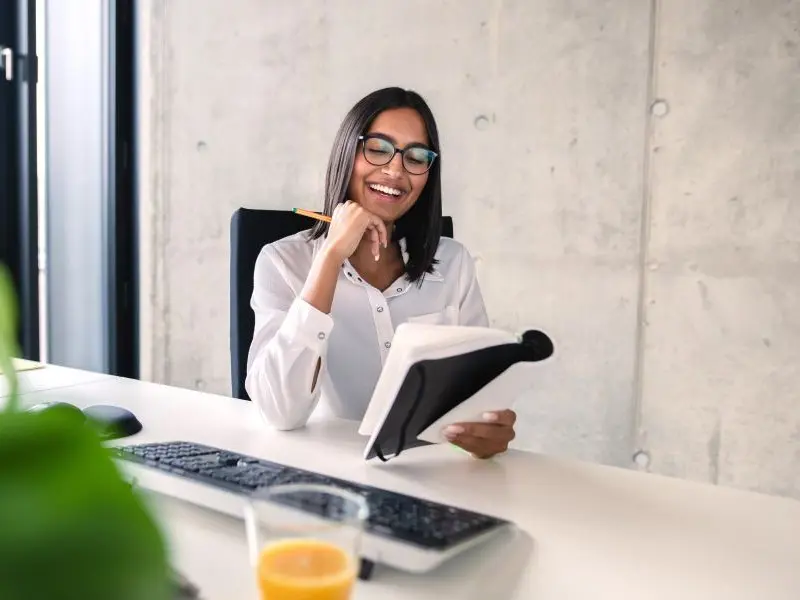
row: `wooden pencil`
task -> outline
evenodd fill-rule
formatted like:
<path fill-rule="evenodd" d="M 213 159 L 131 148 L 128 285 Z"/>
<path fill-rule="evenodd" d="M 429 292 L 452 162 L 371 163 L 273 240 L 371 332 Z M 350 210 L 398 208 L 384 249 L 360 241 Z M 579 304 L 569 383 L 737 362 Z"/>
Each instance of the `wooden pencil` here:
<path fill-rule="evenodd" d="M 294 213 L 308 217 L 314 219 L 325 222 L 329 223 L 333 220 L 329 216 L 311 211 L 303 209 L 298 208 L 294 208 L 293 211 Z"/>

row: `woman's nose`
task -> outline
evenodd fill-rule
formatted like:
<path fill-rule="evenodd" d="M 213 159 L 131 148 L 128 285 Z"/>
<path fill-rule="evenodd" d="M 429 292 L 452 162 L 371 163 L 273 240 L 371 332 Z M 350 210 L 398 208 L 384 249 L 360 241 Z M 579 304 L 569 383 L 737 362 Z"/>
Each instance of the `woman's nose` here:
<path fill-rule="evenodd" d="M 384 174 L 396 177 L 401 175 L 404 168 L 402 162 L 402 156 L 398 151 L 390 162 L 383 166 L 383 172 Z"/>

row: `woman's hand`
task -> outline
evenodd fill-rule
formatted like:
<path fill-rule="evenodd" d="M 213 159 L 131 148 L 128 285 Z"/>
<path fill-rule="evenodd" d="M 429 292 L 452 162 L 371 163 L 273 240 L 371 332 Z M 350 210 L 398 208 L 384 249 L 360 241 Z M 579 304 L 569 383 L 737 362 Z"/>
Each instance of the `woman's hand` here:
<path fill-rule="evenodd" d="M 325 243 L 325 248 L 340 263 L 353 255 L 365 234 L 369 235 L 373 257 L 379 261 L 380 247 L 388 247 L 388 235 L 385 225 L 382 220 L 353 201 L 347 201 L 335 207 Z"/>
<path fill-rule="evenodd" d="M 383 221 L 354 202 L 349 201 L 340 204 L 335 208 L 323 248 L 313 262 L 301 294 L 303 300 L 323 313 L 330 314 L 336 286 L 342 263 L 354 253 L 365 234 L 369 235 L 373 254 L 378 261 L 381 244 L 386 247 L 388 243 L 387 231 Z"/>
<path fill-rule="evenodd" d="M 444 434 L 447 439 L 456 445 L 469 452 L 477 458 L 485 459 L 506 451 L 509 443 L 515 438 L 514 426 L 516 419 L 516 413 L 511 410 L 503 410 L 503 411 L 484 413 L 484 423 L 463 423 L 451 425 L 444 429 Z"/>

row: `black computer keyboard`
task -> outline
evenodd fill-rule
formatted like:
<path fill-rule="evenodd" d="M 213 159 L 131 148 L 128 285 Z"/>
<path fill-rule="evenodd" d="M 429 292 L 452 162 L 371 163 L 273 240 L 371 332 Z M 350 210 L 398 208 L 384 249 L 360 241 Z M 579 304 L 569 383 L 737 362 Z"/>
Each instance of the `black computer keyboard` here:
<path fill-rule="evenodd" d="M 308 483 L 335 486 L 365 496 L 369 507 L 369 516 L 366 529 L 371 533 L 412 543 L 424 548 L 441 550 L 507 523 L 500 519 L 413 497 L 355 483 L 195 443 L 177 441 L 171 442 L 135 445 L 117 448 L 119 456 L 169 473 L 244 495 L 252 494 L 256 489 L 278 485 Z M 321 504 L 312 502 L 301 507 L 312 512 L 320 508 Z"/>

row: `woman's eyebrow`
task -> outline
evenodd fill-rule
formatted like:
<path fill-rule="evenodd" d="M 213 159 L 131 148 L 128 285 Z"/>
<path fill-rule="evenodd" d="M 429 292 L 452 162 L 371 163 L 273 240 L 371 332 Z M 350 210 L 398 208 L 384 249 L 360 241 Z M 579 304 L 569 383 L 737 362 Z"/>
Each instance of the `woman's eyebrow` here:
<path fill-rule="evenodd" d="M 397 140 L 390 135 L 380 132 L 371 132 L 366 135 L 378 137 L 387 140 L 397 147 Z M 416 146 L 421 146 L 428 149 L 430 148 L 429 145 L 424 142 L 420 141 L 413 141 L 405 145 L 405 147 Z"/>

